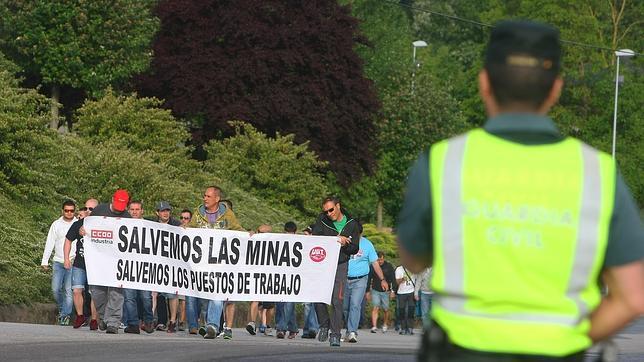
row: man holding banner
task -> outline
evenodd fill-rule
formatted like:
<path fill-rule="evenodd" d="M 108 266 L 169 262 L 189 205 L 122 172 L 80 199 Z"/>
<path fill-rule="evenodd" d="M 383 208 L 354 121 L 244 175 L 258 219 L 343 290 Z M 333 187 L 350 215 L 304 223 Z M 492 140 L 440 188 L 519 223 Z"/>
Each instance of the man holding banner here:
<path fill-rule="evenodd" d="M 214 338 L 217 326 L 221 325 L 219 318 L 223 300 L 244 301 L 262 300 L 269 301 L 331 303 L 332 294 L 339 298 L 339 291 L 332 293 L 341 248 L 340 243 L 349 244 L 349 236 L 308 236 L 305 241 L 301 235 L 264 233 L 251 235 L 247 232 L 209 228 L 185 228 L 144 220 L 90 216 L 83 222 L 87 232 L 85 239 L 88 278 L 91 285 L 107 288 L 129 288 L 143 290 L 154 290 L 164 293 L 183 294 L 196 301 L 199 297 L 213 302 L 206 322 L 211 325 L 209 337 Z M 230 327 L 224 331 L 223 336 L 231 337 L 232 318 L 228 316 L 226 323 Z M 340 220 L 347 218 L 343 232 L 350 230 L 355 222 L 344 216 Z M 346 279 L 346 265 L 341 275 Z M 197 314 L 190 314 L 191 321 Z M 204 336 L 209 336 L 204 327 Z"/>
<path fill-rule="evenodd" d="M 193 227 L 232 230 L 245 231 L 241 226 L 231 208 L 228 207 L 226 203 L 221 202 L 222 190 L 217 186 L 210 186 L 206 188 L 203 197 L 203 204 L 198 207 L 195 211 L 191 222 L 187 227 Z M 217 334 L 223 302 L 211 300 L 208 302 L 207 325 L 204 332 L 203 328 L 200 332 L 205 339 L 214 339 Z M 232 339 L 232 327 L 234 319 L 235 305 L 231 302 L 227 302 L 225 308 L 225 327 L 223 333 L 223 339 Z M 190 297 L 186 297 L 186 309 L 189 316 L 188 322 L 190 330 L 196 327 L 196 307 L 200 300 Z"/>
<path fill-rule="evenodd" d="M 348 263 L 350 256 L 357 253 L 359 249 L 360 231 L 360 227 L 359 222 L 350 217 L 342 207 L 339 198 L 335 197 L 326 197 L 322 203 L 323 211 L 318 217 L 312 229 L 313 235 L 332 236 L 338 237 L 338 242 L 342 245 L 340 251 L 337 261 L 338 265 L 336 270 L 331 301 L 333 311 L 330 318 L 326 305 L 322 303 L 315 303 L 316 312 L 320 326 L 318 337 L 319 342 L 325 342 L 328 337 L 331 346 L 340 346 L 340 340 L 343 316 L 343 305 L 342 296 L 344 292 L 348 268 Z M 329 336 L 329 327 L 331 331 Z"/>
<path fill-rule="evenodd" d="M 117 334 L 122 317 L 124 300 L 123 289 L 120 287 L 111 287 L 99 285 L 90 285 L 91 294 L 96 306 L 100 320 L 99 327 L 101 330 L 105 329 L 107 334 Z M 92 212 L 92 216 L 102 216 L 120 218 L 129 218 L 131 217 L 127 209 L 129 201 L 129 195 L 126 190 L 120 189 L 113 194 L 112 202 L 108 204 L 99 204 Z"/>

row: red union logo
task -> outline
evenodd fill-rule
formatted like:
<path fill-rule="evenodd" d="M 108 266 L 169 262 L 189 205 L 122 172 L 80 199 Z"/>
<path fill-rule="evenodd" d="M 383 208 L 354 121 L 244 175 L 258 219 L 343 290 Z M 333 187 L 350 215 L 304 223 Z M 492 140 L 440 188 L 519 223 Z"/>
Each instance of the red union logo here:
<path fill-rule="evenodd" d="M 311 260 L 315 262 L 319 262 L 323 261 L 326 257 L 326 252 L 324 248 L 320 247 L 315 247 L 313 248 L 312 248 L 309 254 Z"/>
<path fill-rule="evenodd" d="M 113 238 L 113 234 L 112 231 L 108 230 L 92 230 L 91 232 L 91 236 L 92 238 L 111 239 Z"/>

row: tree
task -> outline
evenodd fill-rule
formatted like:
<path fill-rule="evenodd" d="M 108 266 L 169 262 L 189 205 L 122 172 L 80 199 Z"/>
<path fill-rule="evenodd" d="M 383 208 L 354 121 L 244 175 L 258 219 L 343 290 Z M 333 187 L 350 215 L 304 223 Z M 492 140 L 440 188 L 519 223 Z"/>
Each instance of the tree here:
<path fill-rule="evenodd" d="M 0 35 L 2 49 L 20 65 L 28 73 L 37 75 L 51 90 L 52 101 L 51 105 L 52 117 L 49 127 L 57 129 L 59 121 L 58 110 L 61 84 L 87 90 L 89 94 L 96 95 L 106 87 L 127 79 L 133 74 L 145 71 L 152 55 L 149 46 L 152 38 L 158 27 L 158 20 L 150 14 L 150 8 L 154 1 L 102 0 L 86 1 L 64 0 L 60 1 L 38 0 L 33 1 L 3 0 L 0 4 Z"/>
<path fill-rule="evenodd" d="M 644 32 L 641 25 L 644 12 L 644 3 L 632 0 L 567 2 L 553 0 L 541 1 L 506 1 L 489 0 L 476 2 L 466 1 L 439 1 L 417 0 L 414 6 L 489 24 L 508 18 L 530 19 L 552 24 L 560 30 L 563 41 L 562 75 L 566 84 L 559 102 L 550 113 L 564 135 L 574 136 L 606 152 L 610 152 L 611 146 L 615 59 L 612 49 L 630 48 L 640 52 L 644 47 Z M 453 89 L 452 93 L 459 102 L 466 118 L 474 125 L 479 125 L 486 119 L 478 97 L 475 76 L 481 66 L 482 55 L 489 32 L 488 27 L 445 18 L 420 11 L 414 11 L 415 26 L 420 37 L 431 39 L 430 45 L 434 54 L 431 66 L 426 68 L 435 75 L 436 81 Z M 644 163 L 643 142 L 644 111 L 641 106 L 641 100 L 644 96 L 644 86 L 641 60 L 635 59 L 623 63 L 621 72 L 626 79 L 620 89 L 617 146 L 617 161 L 641 208 L 644 208 L 644 183 L 640 165 Z M 592 46 L 583 46 L 576 43 L 588 44 Z"/>
<path fill-rule="evenodd" d="M 310 148 L 326 160 L 341 182 L 347 184 L 372 170 L 374 162 L 374 118 L 379 107 L 372 82 L 364 78 L 362 61 L 353 49 L 357 41 L 365 41 L 358 32 L 357 20 L 351 16 L 347 7 L 338 5 L 336 1 L 284 1 L 280 0 L 202 1 L 169 0 L 160 3 L 155 12 L 161 20 L 161 28 L 154 44 L 155 55 L 149 73 L 139 78 L 141 94 L 162 98 L 175 115 L 190 119 L 195 136 L 204 141 L 220 134 L 229 135 L 232 131 L 227 122 L 232 119 L 243 119 L 268 135 L 294 133 L 296 143 L 310 142 Z"/>
<path fill-rule="evenodd" d="M 76 112 L 76 129 L 77 133 L 96 145 L 111 140 L 122 146 L 138 151 L 154 151 L 153 156 L 165 159 L 176 157 L 185 158 L 191 149 L 185 146 L 189 136 L 184 124 L 175 119 L 168 110 L 161 108 L 161 101 L 153 98 L 139 98 L 134 94 L 127 96 L 118 96 L 109 88 L 103 97 L 95 101 L 88 101 Z"/>
<path fill-rule="evenodd" d="M 343 2 L 351 5 L 353 15 L 359 19 L 361 32 L 369 39 L 368 44 L 359 46 L 358 51 L 365 61 L 365 74 L 376 84 L 382 109 L 376 122 L 376 130 L 378 147 L 376 173 L 345 190 L 331 187 L 334 191 L 340 193 L 353 213 L 364 220 L 375 221 L 380 228 L 385 221 L 389 224 L 394 221 L 402 204 L 404 183 L 410 166 L 420 151 L 439 139 L 451 136 L 464 129 L 464 116 L 452 94 L 454 86 L 444 84 L 431 75 L 435 66 L 434 54 L 427 49 L 420 49 L 416 58 L 422 65 L 416 69 L 416 90 L 411 94 L 412 52 L 412 41 L 417 40 L 411 19 L 403 8 L 394 3 L 377 0 L 348 0 Z"/>
<path fill-rule="evenodd" d="M 328 164 L 319 160 L 316 154 L 308 150 L 308 143 L 298 145 L 293 143 L 294 135 L 281 136 L 278 132 L 275 138 L 269 138 L 247 123 L 235 121 L 229 123 L 235 128 L 235 135 L 220 141 L 211 140 L 205 147 L 210 157 L 204 162 L 206 171 L 216 176 L 234 181 L 237 186 L 249 191 L 276 205 L 295 209 L 311 217 L 319 212 L 319 199 L 327 194 L 321 172 Z"/>

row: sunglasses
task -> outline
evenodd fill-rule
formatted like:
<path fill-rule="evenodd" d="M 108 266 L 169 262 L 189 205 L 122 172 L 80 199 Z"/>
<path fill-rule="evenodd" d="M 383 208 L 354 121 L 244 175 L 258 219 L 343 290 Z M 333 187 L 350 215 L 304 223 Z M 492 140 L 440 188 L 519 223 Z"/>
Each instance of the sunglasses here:
<path fill-rule="evenodd" d="M 80 211 L 93 211 L 94 208 L 90 207 L 89 208 L 87 207 L 83 207 L 78 210 Z"/>
<path fill-rule="evenodd" d="M 188 217 L 181 217 L 182 220 L 189 220 L 192 218 Z"/>
<path fill-rule="evenodd" d="M 75 212 L 75 209 L 64 209 L 62 210 L 66 213 L 71 213 Z"/>
<path fill-rule="evenodd" d="M 327 210 L 324 210 L 324 212 L 328 214 L 333 212 L 334 210 L 334 208 L 331 208 Z"/>

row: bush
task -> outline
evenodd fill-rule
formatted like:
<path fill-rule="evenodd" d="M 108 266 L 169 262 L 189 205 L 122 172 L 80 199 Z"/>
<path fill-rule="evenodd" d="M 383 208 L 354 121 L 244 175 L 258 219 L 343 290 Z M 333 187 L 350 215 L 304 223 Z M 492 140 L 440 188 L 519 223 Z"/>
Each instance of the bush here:
<path fill-rule="evenodd" d="M 271 204 L 292 208 L 309 216 L 315 216 L 319 211 L 318 199 L 326 195 L 326 189 L 321 171 L 328 163 L 319 160 L 315 153 L 308 149 L 308 143 L 298 145 L 293 142 L 294 135 L 282 136 L 278 133 L 273 140 L 249 124 L 239 121 L 229 122 L 235 129 L 235 135 L 220 141 L 210 141 L 204 148 L 208 154 L 204 169 L 221 178 L 231 180 L 243 189 L 251 191 Z"/>
<path fill-rule="evenodd" d="M 28 303 L 52 300 L 49 284 L 52 276 L 39 271 L 40 259 L 44 248 L 45 236 L 51 222 L 60 216 L 60 203 L 67 198 L 81 202 L 90 196 L 106 202 L 116 188 L 127 188 L 134 198 L 143 200 L 148 215 L 152 213 L 154 203 L 162 199 L 168 200 L 176 208 L 193 208 L 200 203 L 204 186 L 218 183 L 234 203 L 234 209 L 243 226 L 252 230 L 264 222 L 279 228 L 288 219 L 304 224 L 302 215 L 291 209 L 289 213 L 273 206 L 264 198 L 256 196 L 238 187 L 230 180 L 204 172 L 200 162 L 186 158 L 181 147 L 175 147 L 176 153 L 170 148 L 157 148 L 164 143 L 138 143 L 135 131 L 142 135 L 158 131 L 154 137 L 167 137 L 175 142 L 183 138 L 182 131 L 172 131 L 173 120 L 147 100 L 140 101 L 133 96 L 119 97 L 109 94 L 100 101 L 86 103 L 79 115 L 81 122 L 99 122 L 96 127 L 88 125 L 81 134 L 86 134 L 88 139 L 74 135 L 61 135 L 47 128 L 49 117 L 49 101 L 34 91 L 22 89 L 10 71 L 2 69 L 3 65 L 0 60 L 0 208 L 7 218 L 0 228 L 0 304 Z M 141 122 L 127 115 L 127 109 L 139 112 Z M 110 114 L 116 115 L 116 119 L 131 124 L 123 125 L 110 119 Z M 153 123 L 160 127 L 145 128 Z"/>
<path fill-rule="evenodd" d="M 394 265 L 398 265 L 398 257 L 396 237 L 393 233 L 386 231 L 377 229 L 375 225 L 371 224 L 363 224 L 363 236 L 370 240 L 374 246 L 377 252 L 382 251 L 385 255 L 385 259 Z"/>
<path fill-rule="evenodd" d="M 43 302 L 49 299 L 51 278 L 48 274 L 40 271 L 40 260 L 42 255 L 46 233 L 41 231 L 40 225 L 25 215 L 29 211 L 16 202 L 12 201 L 0 193 L 0 209 L 3 210 L 4 220 L 0 225 L 0 279 L 0 305 L 10 304 Z"/>
<path fill-rule="evenodd" d="M 161 109 L 161 101 L 154 98 L 137 98 L 136 94 L 125 96 L 117 95 L 109 88 L 103 97 L 97 100 L 86 101 L 76 114 L 76 129 L 79 134 L 94 144 L 111 141 L 122 147 L 126 147 L 136 151 L 154 151 L 162 157 L 173 154 L 181 156 L 186 156 L 190 150 L 184 145 L 190 137 L 186 127 L 172 116 L 169 110 Z"/>

